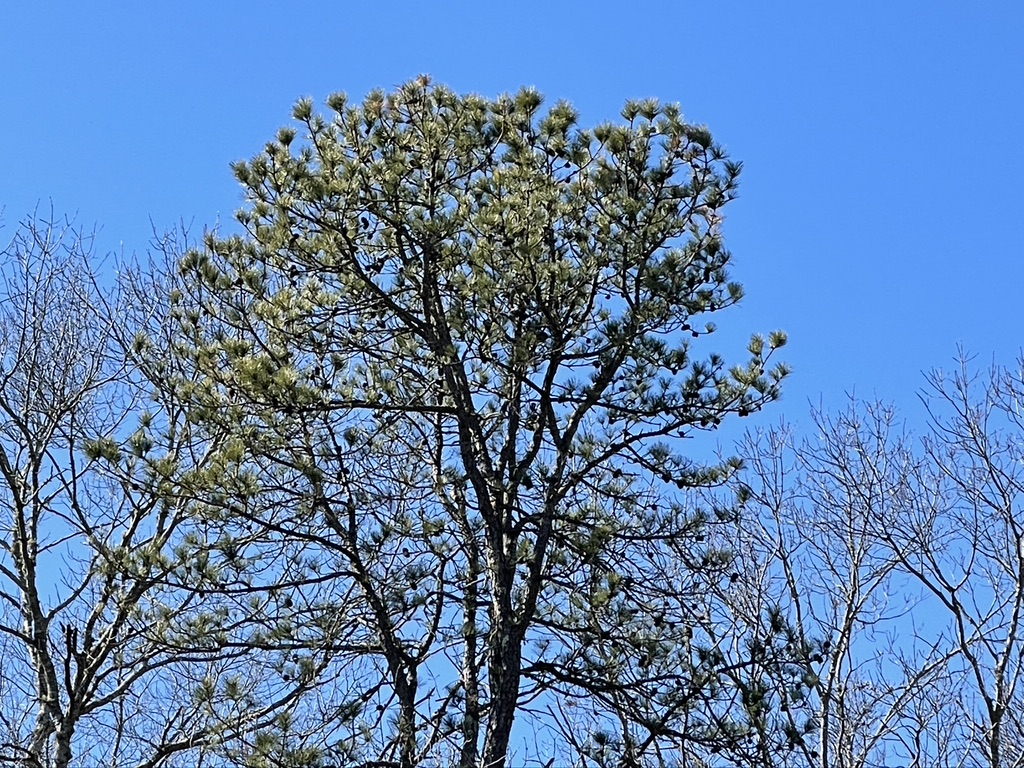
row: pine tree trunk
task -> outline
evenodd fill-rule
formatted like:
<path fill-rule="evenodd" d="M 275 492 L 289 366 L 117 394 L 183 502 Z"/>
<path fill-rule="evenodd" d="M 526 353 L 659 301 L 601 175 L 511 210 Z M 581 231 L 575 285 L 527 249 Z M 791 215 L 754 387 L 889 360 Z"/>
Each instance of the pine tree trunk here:
<path fill-rule="evenodd" d="M 490 663 L 488 668 L 490 689 L 490 709 L 483 754 L 483 765 L 487 768 L 504 768 L 509 746 L 511 731 L 516 712 L 521 675 L 521 632 L 499 631 L 492 642 Z"/>

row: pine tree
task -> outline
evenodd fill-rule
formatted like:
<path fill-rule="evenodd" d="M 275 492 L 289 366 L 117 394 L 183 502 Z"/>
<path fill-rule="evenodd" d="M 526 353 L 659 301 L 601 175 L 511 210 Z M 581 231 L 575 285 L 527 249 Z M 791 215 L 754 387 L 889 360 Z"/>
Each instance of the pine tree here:
<path fill-rule="evenodd" d="M 580 129 L 574 109 L 563 101 L 544 111 L 539 93 L 529 89 L 495 99 L 460 95 L 421 78 L 390 93 L 373 92 L 359 105 L 335 94 L 324 117 L 305 99 L 294 108 L 298 128 L 284 128 L 256 158 L 233 166 L 246 194 L 239 236 L 211 236 L 184 257 L 173 302 L 179 374 L 153 378 L 188 407 L 219 467 L 187 479 L 210 528 L 232 543 L 239 580 L 275 614 L 264 640 L 296 649 L 297 669 L 331 706 L 296 710 L 293 721 L 313 722 L 338 761 L 388 760 L 405 768 L 444 760 L 463 766 L 507 764 L 515 718 L 533 719 L 550 733 L 550 755 L 638 765 L 672 749 L 716 752 L 744 739 L 751 725 L 730 715 L 741 669 L 725 665 L 714 594 L 733 572 L 730 552 L 709 545 L 705 535 L 718 518 L 688 502 L 689 490 L 722 484 L 738 464 L 700 465 L 686 457 L 683 438 L 714 429 L 730 416 L 746 416 L 777 398 L 786 369 L 768 362 L 785 336 L 752 337 L 747 362 L 730 368 L 719 354 L 696 354 L 715 327 L 710 318 L 742 299 L 721 236 L 722 208 L 735 197 L 740 169 L 704 128 L 684 122 L 678 107 L 651 100 L 627 102 L 620 123 Z M 263 755 L 314 754 L 278 733 L 262 739 Z M 301 666 L 309 648 L 330 656 L 333 667 Z"/>

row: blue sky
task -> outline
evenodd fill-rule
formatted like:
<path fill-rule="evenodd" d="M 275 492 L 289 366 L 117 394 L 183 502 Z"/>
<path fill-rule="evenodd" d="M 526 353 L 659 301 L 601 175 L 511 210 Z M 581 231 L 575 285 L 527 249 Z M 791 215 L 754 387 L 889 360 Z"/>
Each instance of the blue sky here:
<path fill-rule="evenodd" d="M 687 119 L 705 124 L 745 167 L 740 200 L 731 206 L 724 235 L 735 256 L 734 276 L 748 288 L 744 305 L 719 319 L 718 349 L 737 359 L 750 332 L 783 328 L 791 337 L 785 358 L 796 370 L 775 413 L 801 418 L 809 399 L 839 405 L 847 392 L 891 398 L 912 409 L 922 370 L 952 364 L 958 342 L 987 362 L 1012 363 L 1024 342 L 1024 319 L 1019 300 L 1024 254 L 1024 5 L 1016 2 L 753 2 L 448 2 L 275 2 L 78 3 L 6 3 L 0 25 L 0 200 L 6 233 L 39 202 L 100 228 L 100 251 L 145 251 L 151 230 L 191 221 L 196 230 L 231 216 L 241 197 L 227 164 L 255 154 L 289 118 L 294 99 L 344 90 L 354 97 L 427 73 L 459 90 L 494 95 L 527 84 L 577 105 L 586 125 L 616 117 L 625 98 L 653 96 L 681 103 Z"/>

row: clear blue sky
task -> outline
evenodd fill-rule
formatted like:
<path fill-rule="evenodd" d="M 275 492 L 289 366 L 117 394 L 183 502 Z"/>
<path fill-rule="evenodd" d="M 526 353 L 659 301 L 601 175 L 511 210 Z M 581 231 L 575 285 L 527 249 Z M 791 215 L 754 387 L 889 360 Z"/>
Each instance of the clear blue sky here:
<path fill-rule="evenodd" d="M 345 90 L 354 97 L 427 73 L 459 90 L 494 95 L 527 84 L 576 104 L 588 124 L 615 117 L 626 98 L 652 96 L 681 103 L 688 120 L 705 123 L 745 167 L 740 200 L 732 205 L 724 233 L 748 296 L 742 308 L 720 317 L 722 351 L 736 359 L 749 332 L 782 328 L 791 336 L 786 358 L 796 369 L 777 414 L 804 415 L 808 398 L 839 404 L 845 391 L 884 395 L 912 408 L 922 369 L 951 363 L 959 342 L 988 360 L 1011 363 L 1024 343 L 1020 296 L 1024 267 L 1024 4 L 1010 0 L 806 2 L 553 2 L 224 2 L 126 3 L 4 2 L 0 23 L 0 203 L 6 233 L 40 201 L 101 229 L 100 250 L 144 251 L 152 222 L 161 230 L 184 218 L 199 228 L 230 216 L 241 200 L 227 164 L 252 155 L 288 120 L 294 99 Z"/>

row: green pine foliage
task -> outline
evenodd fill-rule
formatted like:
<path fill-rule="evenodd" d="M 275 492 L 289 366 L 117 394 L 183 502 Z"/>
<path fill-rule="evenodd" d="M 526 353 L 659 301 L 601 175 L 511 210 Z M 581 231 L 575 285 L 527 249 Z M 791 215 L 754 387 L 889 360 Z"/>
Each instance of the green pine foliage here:
<path fill-rule="evenodd" d="M 738 366 L 708 349 L 716 317 L 743 298 L 722 239 L 723 207 L 735 197 L 740 169 L 703 127 L 685 123 L 678 107 L 651 100 L 628 102 L 619 121 L 584 130 L 565 101 L 546 108 L 534 89 L 492 99 L 457 93 L 421 78 L 390 93 L 373 92 L 360 103 L 332 95 L 326 116 L 305 99 L 294 107 L 295 127 L 284 128 L 254 159 L 233 166 L 246 195 L 239 236 L 210 235 L 181 261 L 172 311 L 174 365 L 145 367 L 203 434 L 204 470 L 176 478 L 219 541 L 223 587 L 245 585 L 266 618 L 258 641 L 295 650 L 294 670 L 311 695 L 295 708 L 289 742 L 270 725 L 250 758 L 261 766 L 275 754 L 327 761 L 392 760 L 397 766 L 506 764 L 516 718 L 540 728 L 553 756 L 599 763 L 670 764 L 667 749 L 711 756 L 770 742 L 765 711 L 778 699 L 768 683 L 786 663 L 784 627 L 739 662 L 724 651 L 740 643 L 718 598 L 739 576 L 737 562 L 714 532 L 734 511 L 701 509 L 690 492 L 722 485 L 739 464 L 700 465 L 686 456 L 684 439 L 777 400 L 786 368 L 771 361 L 785 335 L 755 336 Z"/>

